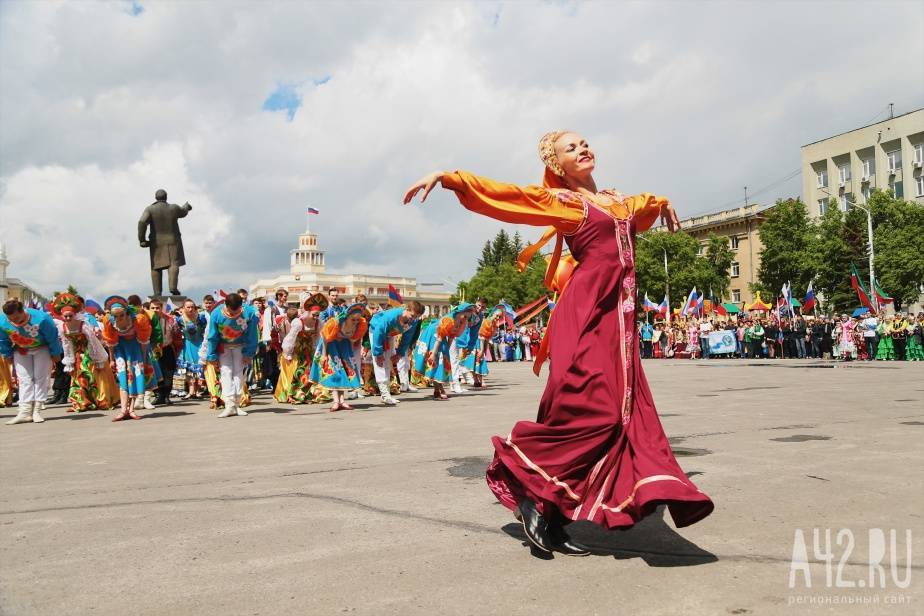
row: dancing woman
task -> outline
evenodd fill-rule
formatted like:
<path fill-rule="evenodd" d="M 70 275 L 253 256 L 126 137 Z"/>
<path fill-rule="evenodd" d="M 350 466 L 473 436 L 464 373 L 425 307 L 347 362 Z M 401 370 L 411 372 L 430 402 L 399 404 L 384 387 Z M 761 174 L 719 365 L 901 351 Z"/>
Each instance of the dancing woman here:
<path fill-rule="evenodd" d="M 274 395 L 277 401 L 294 404 L 307 404 L 316 402 L 316 385 L 309 379 L 320 330 L 320 316 L 328 307 L 328 301 L 323 294 L 317 293 L 303 298 L 301 314 L 290 322 L 288 333 L 284 336 L 281 346 L 282 350 L 279 356 L 279 375 Z"/>
<path fill-rule="evenodd" d="M 105 308 L 108 313 L 102 320 L 102 331 L 103 341 L 109 349 L 111 365 L 115 371 L 120 391 L 120 412 L 111 421 L 119 421 L 129 418 L 136 420 L 141 419 L 134 411 L 135 401 L 157 385 L 156 370 L 151 347 L 152 323 L 144 310 L 138 310 L 129 304 L 127 299 L 120 296 L 110 296 L 105 302 Z"/>
<path fill-rule="evenodd" d="M 431 322 L 422 332 L 414 350 L 414 369 L 433 385 L 433 398 L 439 400 L 447 400 L 448 396 L 445 392 L 445 385 L 454 382 L 456 372 L 452 365 L 452 343 L 457 337 L 468 329 L 474 314 L 474 305 L 464 302 L 451 310 L 448 315 Z"/>
<path fill-rule="evenodd" d="M 330 411 L 353 410 L 351 406 L 344 401 L 345 392 L 361 387 L 359 368 L 354 362 L 353 344 L 361 340 L 369 328 L 365 316 L 368 312 L 363 304 L 354 304 L 330 317 L 322 328 L 310 368 L 310 380 L 330 391 L 333 401 Z"/>
<path fill-rule="evenodd" d="M 587 520 L 607 528 L 629 527 L 665 503 L 679 528 L 697 522 L 713 512 L 713 502 L 692 483 L 677 463 L 660 422 L 641 366 L 635 333 L 635 234 L 649 228 L 660 215 L 671 232 L 679 229 L 678 217 L 666 199 L 647 194 L 627 196 L 612 190 L 599 190 L 592 176 L 596 158 L 585 140 L 571 132 L 552 132 L 540 140 L 540 156 L 545 165 L 544 185 L 523 187 L 500 183 L 462 171 L 430 173 L 410 187 L 403 200 L 408 204 L 420 190 L 422 202 L 437 184 L 454 192 L 466 209 L 509 223 L 552 226 L 543 239 L 557 238 L 545 282 L 548 287 L 556 274 L 563 241 L 579 263 L 565 284 L 539 351 L 536 370 L 546 356 L 551 357 L 550 373 L 535 422 L 520 421 L 507 437 L 494 437 L 495 456 L 487 472 L 487 482 L 499 501 L 521 519 L 528 538 L 538 549 L 582 556 L 588 552 L 570 540 L 562 525 L 568 520 Z M 527 264 L 540 245 L 533 245 L 521 257 Z"/>
<path fill-rule="evenodd" d="M 80 412 L 97 409 L 109 409 L 114 401 L 109 399 L 109 388 L 103 386 L 111 372 L 108 363 L 109 356 L 105 348 L 97 337 L 93 327 L 83 317 L 83 301 L 75 294 L 67 292 L 56 295 L 51 304 L 51 311 L 56 320 L 63 349 L 62 361 L 65 371 L 70 374 L 70 384 L 68 398 L 73 412 Z"/>

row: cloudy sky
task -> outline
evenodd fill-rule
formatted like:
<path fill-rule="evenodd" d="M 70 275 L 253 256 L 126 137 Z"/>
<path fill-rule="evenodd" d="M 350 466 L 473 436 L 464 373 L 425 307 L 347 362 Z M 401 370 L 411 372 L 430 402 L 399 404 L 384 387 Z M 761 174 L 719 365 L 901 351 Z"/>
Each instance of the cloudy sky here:
<path fill-rule="evenodd" d="M 682 217 L 734 206 L 742 200 L 745 184 L 760 203 L 800 193 L 799 176 L 780 182 L 799 167 L 799 146 L 886 117 L 890 101 L 898 114 L 924 106 L 924 6 L 919 2 L 669 2 L 665 3 L 569 2 L 158 2 L 140 0 L 120 2 L 3 2 L 0 6 L 0 236 L 11 260 L 10 273 L 46 293 L 73 283 L 87 295 L 149 291 L 147 251 L 137 246 L 136 221 L 158 187 L 167 188 L 171 201 L 195 206 L 182 225 L 188 264 L 181 272 L 181 291 L 198 295 L 214 287 L 235 288 L 284 271 L 309 204 L 322 212 L 311 220 L 333 271 L 411 275 L 426 283 L 470 277 L 482 243 L 502 226 L 465 212 L 449 194 L 435 194 L 426 206 L 402 207 L 399 200 L 408 184 L 429 170 L 459 168 L 517 183 L 536 183 L 542 175 L 535 142 L 547 129 L 570 128 L 586 134 L 598 157 L 597 183 L 627 192 L 649 191 L 670 196 Z M 528 239 L 539 230 L 523 228 Z"/>

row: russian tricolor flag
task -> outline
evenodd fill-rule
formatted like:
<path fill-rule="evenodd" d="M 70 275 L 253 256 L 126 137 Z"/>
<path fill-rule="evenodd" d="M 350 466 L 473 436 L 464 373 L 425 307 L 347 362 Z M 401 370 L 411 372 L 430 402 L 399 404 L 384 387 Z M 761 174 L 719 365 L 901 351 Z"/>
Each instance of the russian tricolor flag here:
<path fill-rule="evenodd" d="M 696 306 L 697 300 L 696 288 L 694 287 L 691 291 L 683 306 L 681 310 L 681 315 L 685 317 L 693 310 L 695 310 Z"/>
<path fill-rule="evenodd" d="M 659 311 L 659 306 L 654 304 L 648 297 L 646 292 L 643 302 L 643 309 L 645 312 L 652 311 Z"/>
<path fill-rule="evenodd" d="M 657 308 L 657 313 L 663 316 L 667 316 L 669 308 L 668 300 L 666 294 L 661 303 Z"/>
<path fill-rule="evenodd" d="M 802 303 L 803 304 L 802 309 L 804 315 L 806 311 L 812 310 L 817 302 L 812 286 L 812 282 L 810 282 L 804 299 Z"/>
<path fill-rule="evenodd" d="M 307 207 L 307 214 L 319 215 L 319 210 L 315 208 L 311 207 Z"/>

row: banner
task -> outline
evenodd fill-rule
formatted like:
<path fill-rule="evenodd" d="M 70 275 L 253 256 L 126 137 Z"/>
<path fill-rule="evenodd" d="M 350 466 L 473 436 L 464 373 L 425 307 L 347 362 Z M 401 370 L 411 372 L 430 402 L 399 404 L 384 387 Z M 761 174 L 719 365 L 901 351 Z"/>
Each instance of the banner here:
<path fill-rule="evenodd" d="M 710 354 L 724 354 L 736 352 L 736 345 L 735 332 L 730 330 L 722 330 L 718 331 L 710 332 L 708 340 Z"/>

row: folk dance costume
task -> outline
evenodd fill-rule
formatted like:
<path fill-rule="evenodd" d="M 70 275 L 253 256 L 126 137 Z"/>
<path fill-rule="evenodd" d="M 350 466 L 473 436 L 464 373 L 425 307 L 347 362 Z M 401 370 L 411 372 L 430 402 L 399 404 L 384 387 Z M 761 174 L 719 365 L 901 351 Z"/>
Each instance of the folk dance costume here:
<path fill-rule="evenodd" d="M 83 301 L 77 296 L 70 293 L 56 295 L 51 304 L 52 315 L 55 317 L 63 350 L 62 363 L 64 367 L 64 372 L 70 375 L 69 389 L 67 398 L 71 406 L 70 411 L 77 412 L 99 409 L 108 410 L 118 401 L 118 388 L 112 386 L 114 379 L 109 364 L 108 353 L 96 334 L 96 329 L 83 318 Z"/>
<path fill-rule="evenodd" d="M 363 339 L 368 327 L 365 317 L 367 310 L 363 304 L 353 304 L 328 321 L 323 325 L 310 368 L 310 380 L 332 392 L 334 404 L 330 411 L 336 411 L 341 409 L 352 410 L 350 406 L 343 402 L 345 392 L 359 388 L 361 384 L 358 367 L 354 362 L 354 343 Z"/>
<path fill-rule="evenodd" d="M 243 371 L 245 362 L 252 359 L 257 349 L 257 337 L 258 317 L 252 306 L 242 305 L 238 314 L 231 316 L 227 304 L 211 312 L 209 327 L 206 337 L 207 359 L 210 364 L 218 363 L 220 367 L 220 377 L 221 393 L 226 408 L 218 417 L 228 417 L 235 414 L 242 416 L 248 415 L 242 408 L 242 400 L 247 392 Z"/>
<path fill-rule="evenodd" d="M 406 357 L 414 340 L 413 329 L 419 326 L 419 316 L 415 317 L 405 307 L 401 306 L 373 314 L 369 326 L 374 375 L 383 402 L 387 405 L 395 405 L 401 402 L 391 395 L 390 384 L 393 357 Z M 396 344 L 395 339 L 400 335 L 400 341 Z M 405 336 L 405 332 L 411 332 L 411 336 Z M 401 374 L 399 369 L 399 377 L 408 378 Z"/>
<path fill-rule="evenodd" d="M 201 380 L 205 374 L 200 359 L 200 353 L 207 329 L 208 320 L 205 314 L 197 312 L 195 318 L 190 318 L 183 314 L 176 317 L 177 327 L 183 341 L 181 349 L 177 356 L 177 369 L 179 373 L 196 380 Z"/>
<path fill-rule="evenodd" d="M 278 320 L 285 318 L 286 306 L 272 301 L 267 303 L 264 313 L 260 316 L 261 340 L 265 346 L 264 361 L 264 374 L 270 387 L 276 388 L 278 381 L 282 338 L 278 336 L 276 325 Z"/>
<path fill-rule="evenodd" d="M 879 337 L 879 342 L 875 358 L 877 360 L 883 361 L 895 359 L 894 347 L 891 339 L 892 323 L 882 319 L 877 326 L 877 334 Z"/>
<path fill-rule="evenodd" d="M 150 319 L 144 310 L 137 310 L 122 296 L 110 296 L 104 303 L 107 314 L 102 321 L 102 340 L 109 349 L 111 361 L 115 363 L 116 377 L 120 390 L 121 412 L 112 421 L 118 421 L 126 418 L 141 419 L 134 412 L 134 402 L 146 392 L 155 389 L 159 380 L 159 367 L 153 356 L 151 345 L 153 326 Z"/>
<path fill-rule="evenodd" d="M 460 381 L 464 381 L 470 385 L 476 385 L 473 373 L 474 365 L 474 352 L 480 345 L 478 334 L 481 324 L 484 319 L 484 314 L 473 306 L 470 318 L 470 325 L 452 342 L 456 352 L 456 358 L 452 390 L 456 393 L 462 393 Z"/>
<path fill-rule="evenodd" d="M 502 308 L 497 308 L 491 318 L 484 318 L 481 323 L 478 333 L 478 344 L 474 352 L 471 356 L 471 360 L 472 370 L 475 376 L 475 386 L 481 389 L 485 389 L 484 379 L 489 373 L 487 354 L 492 339 L 495 335 L 497 329 L 495 317 Z"/>
<path fill-rule="evenodd" d="M 17 415 L 6 423 L 10 425 L 29 422 L 40 423 L 44 421 L 40 413 L 47 396 L 50 383 L 53 358 L 60 358 L 63 352 L 57 329 L 51 316 L 39 310 L 24 307 L 25 320 L 19 324 L 14 324 L 5 313 L 0 313 L 0 354 L 13 366 L 19 386 L 19 407 Z"/>
<path fill-rule="evenodd" d="M 473 312 L 473 304 L 463 303 L 451 310 L 450 314 L 437 321 L 432 321 L 421 334 L 414 351 L 414 368 L 426 381 L 434 386 L 434 398 L 441 400 L 447 399 L 443 385 L 455 382 L 455 372 L 452 364 L 453 342 L 459 335 L 468 330 Z"/>
<path fill-rule="evenodd" d="M 11 364 L 0 354 L 0 408 L 11 406 L 13 401 L 13 382 L 11 368 Z"/>
<path fill-rule="evenodd" d="M 555 519 L 586 520 L 608 528 L 630 527 L 665 503 L 678 527 L 690 525 L 712 513 L 713 502 L 691 482 L 677 463 L 661 426 L 640 360 L 635 333 L 635 235 L 651 227 L 668 201 L 648 194 L 628 196 L 609 190 L 590 196 L 566 188 L 554 167 L 558 160 L 547 162 L 544 186 L 522 187 L 500 183 L 461 171 L 441 175 L 442 186 L 455 192 L 464 208 L 509 223 L 551 226 L 540 243 L 527 248 L 520 261 L 527 264 L 541 245 L 556 235 L 556 246 L 546 277 L 546 287 L 563 289 L 537 357 L 536 371 L 547 354 L 551 360 L 549 376 L 535 421 L 520 421 L 507 437 L 494 437 L 495 456 L 487 472 L 487 484 L 501 503 L 531 523 L 526 533 L 541 549 L 549 549 Z M 563 240 L 579 263 L 566 283 L 556 279 Z M 543 546 L 536 542 L 545 527 L 548 531 Z"/>
<path fill-rule="evenodd" d="M 924 361 L 924 344 L 922 344 L 922 334 L 924 334 L 924 322 L 920 321 L 909 321 L 907 328 L 908 334 L 906 352 L 906 361 Z"/>
<path fill-rule="evenodd" d="M 302 300 L 302 314 L 288 324 L 288 331 L 283 337 L 279 359 L 279 376 L 273 397 L 280 403 L 301 404 L 313 403 L 317 401 L 316 381 L 313 381 L 310 375 L 320 332 L 320 314 L 329 305 L 324 295 L 317 293 Z"/>

